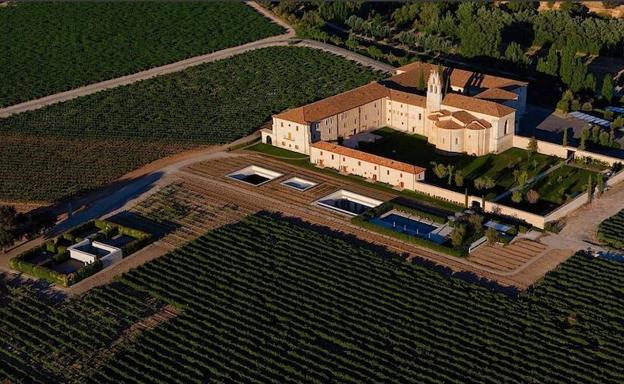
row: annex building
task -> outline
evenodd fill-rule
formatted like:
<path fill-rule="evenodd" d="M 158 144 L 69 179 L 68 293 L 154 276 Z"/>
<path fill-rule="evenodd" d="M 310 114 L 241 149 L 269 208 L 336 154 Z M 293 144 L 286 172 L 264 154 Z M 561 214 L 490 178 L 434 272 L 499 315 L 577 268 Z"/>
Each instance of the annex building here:
<path fill-rule="evenodd" d="M 313 162 L 313 148 L 321 149 L 322 144 L 312 145 L 319 142 L 338 142 L 359 133 L 386 127 L 427 137 L 428 141 L 441 151 L 483 155 L 502 152 L 512 147 L 514 133 L 520 117 L 524 113 L 526 104 L 527 83 L 515 80 L 457 69 L 441 67 L 430 64 L 416 62 L 397 69 L 393 76 L 307 105 L 287 110 L 273 117 L 272 129 L 262 130 L 262 141 L 278 147 L 310 155 Z"/>

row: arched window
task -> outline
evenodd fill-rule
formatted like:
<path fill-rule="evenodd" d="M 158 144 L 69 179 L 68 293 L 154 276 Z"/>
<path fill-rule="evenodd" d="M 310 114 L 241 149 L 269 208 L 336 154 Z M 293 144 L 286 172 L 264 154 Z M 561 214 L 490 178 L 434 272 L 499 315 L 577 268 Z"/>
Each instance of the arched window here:
<path fill-rule="evenodd" d="M 505 120 L 504 127 L 504 135 L 507 135 L 508 133 L 508 120 Z"/>

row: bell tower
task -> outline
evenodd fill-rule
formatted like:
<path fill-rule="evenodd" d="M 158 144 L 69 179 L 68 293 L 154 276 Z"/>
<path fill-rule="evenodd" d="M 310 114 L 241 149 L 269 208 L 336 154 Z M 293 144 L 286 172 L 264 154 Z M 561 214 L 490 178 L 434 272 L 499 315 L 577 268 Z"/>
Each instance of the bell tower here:
<path fill-rule="evenodd" d="M 427 90 L 427 97 L 426 106 L 428 114 L 432 112 L 437 111 L 441 109 L 442 97 L 442 89 L 443 87 L 440 73 L 438 68 L 436 68 L 431 70 L 428 81 Z"/>
<path fill-rule="evenodd" d="M 438 111 L 441 109 L 443 95 L 442 94 L 442 87 L 443 89 L 442 81 L 439 69 L 436 67 L 431 69 L 428 80 L 427 85 L 426 101 L 424 134 L 428 137 L 428 141 L 435 144 L 435 137 L 432 136 L 436 133 L 432 130 L 433 122 L 428 118 L 431 113 Z"/>

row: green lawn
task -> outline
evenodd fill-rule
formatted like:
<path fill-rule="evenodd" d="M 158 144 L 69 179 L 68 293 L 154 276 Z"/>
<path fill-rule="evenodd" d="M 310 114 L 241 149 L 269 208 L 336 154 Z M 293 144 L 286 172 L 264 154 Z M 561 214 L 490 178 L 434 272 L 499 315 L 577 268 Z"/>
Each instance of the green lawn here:
<path fill-rule="evenodd" d="M 464 154 L 450 155 L 442 154 L 436 151 L 434 146 L 428 143 L 426 138 L 422 136 L 403 133 L 389 128 L 382 128 L 374 133 L 383 136 L 383 140 L 373 143 L 362 145 L 360 149 L 368 152 L 412 164 L 427 168 L 426 181 L 436 185 L 462 192 L 468 187 L 470 194 L 481 195 L 485 191 L 476 189 L 473 184 L 474 180 L 480 177 L 491 177 L 495 182 L 495 187 L 487 191 L 487 197 L 491 198 L 507 190 L 515 185 L 513 171 L 517 169 L 526 171 L 530 179 L 531 178 L 546 170 L 561 160 L 557 158 L 534 153 L 529 160 L 529 153 L 525 150 L 518 148 L 512 148 L 502 153 L 477 157 Z M 432 170 L 432 162 L 455 166 L 455 171 L 461 171 L 465 177 L 464 186 L 457 186 L 454 181 L 449 185 L 448 178 L 439 179 Z"/>
<path fill-rule="evenodd" d="M 584 169 L 565 165 L 549 174 L 543 179 L 538 182 L 533 188 L 537 190 L 543 200 L 557 204 L 561 204 L 577 195 L 586 191 L 590 175 L 595 182 L 597 173 Z"/>
<path fill-rule="evenodd" d="M 160 148 L 181 149 L 202 144 L 227 143 L 253 132 L 277 112 L 351 89 L 379 78 L 380 74 L 337 56 L 309 48 L 287 47 L 273 47 L 254 51 L 227 59 L 190 68 L 184 71 L 101 92 L 0 120 L 0 199 L 13 200 L 54 200 L 78 191 L 102 185 L 141 165 L 158 158 L 159 153 L 171 153 Z M 111 142 L 120 143 L 118 147 L 106 150 Z M 36 141 L 38 146 L 27 146 L 29 141 Z M 80 144 L 81 140 L 85 142 L 83 150 Z"/>
<path fill-rule="evenodd" d="M 309 161 L 309 156 L 296 152 L 281 148 L 271 145 L 259 142 L 255 144 L 244 149 L 255 151 L 272 156 L 285 159 L 302 160 Z"/>
<path fill-rule="evenodd" d="M 2 78 L 0 85 L 0 106 L 9 105 L 87 84 L 120 76 L 256 40 L 281 33 L 283 29 L 270 21 L 248 6 L 234 2 L 12 2 L 9 7 L 0 7 L 0 71 Z"/>

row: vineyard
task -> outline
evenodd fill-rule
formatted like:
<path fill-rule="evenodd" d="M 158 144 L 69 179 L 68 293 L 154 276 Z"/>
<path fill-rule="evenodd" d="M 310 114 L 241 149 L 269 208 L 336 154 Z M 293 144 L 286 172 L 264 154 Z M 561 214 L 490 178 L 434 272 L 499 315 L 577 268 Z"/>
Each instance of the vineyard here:
<path fill-rule="evenodd" d="M 144 164 L 191 147 L 187 145 L 136 142 L 120 140 L 71 139 L 38 137 L 26 135 L 0 135 L 0 199 L 27 201 L 50 201 L 103 185 Z"/>
<path fill-rule="evenodd" d="M 16 115 L 0 121 L 0 133 L 14 132 L 57 136 L 162 140 L 208 144 L 225 143 L 250 133 L 268 120 L 274 113 L 348 90 L 376 79 L 379 75 L 366 68 L 337 56 L 309 48 L 285 47 L 271 47 L 250 52 L 227 59 L 190 68 L 184 71 L 101 92 L 37 110 Z"/>
<path fill-rule="evenodd" d="M 97 2 L 75 3 L 52 2 L 48 3 L 13 3 L 10 7 L 0 8 L 0 35 L 5 36 L 0 42 L 0 73 L 4 74 L 0 88 L 0 106 L 5 106 L 66 90 L 90 83 L 125 75 L 142 70 L 256 40 L 281 33 L 282 29 L 269 21 L 248 6 L 235 2 L 153 3 Z"/>
<path fill-rule="evenodd" d="M 620 295 L 624 292 L 624 266 L 576 256 L 532 293 L 516 300 L 422 267 L 382 258 L 370 251 L 281 220 L 255 216 L 243 222 L 217 230 L 164 257 L 127 274 L 122 282 L 186 309 L 176 320 L 144 334 L 92 378 L 95 382 L 138 382 L 142 380 L 169 382 L 235 381 L 240 382 L 282 382 L 287 378 L 296 382 L 498 382 L 559 382 L 616 383 L 624 379 L 621 363 L 623 327 L 620 320 L 624 310 Z"/>
<path fill-rule="evenodd" d="M 116 320 L 121 308 L 132 308 L 129 317 L 136 318 L 135 311 L 150 312 L 143 304 L 133 307 L 137 297 L 147 294 L 182 310 L 178 316 L 138 335 L 132 343 L 121 343 L 116 354 L 93 369 L 85 370 L 83 377 L 55 376 L 55 381 L 104 382 L 313 382 L 516 383 L 545 382 L 619 383 L 624 379 L 621 357 L 623 351 L 624 265 L 577 255 L 549 274 L 539 287 L 516 299 L 419 265 L 406 263 L 390 255 L 382 255 L 301 224 L 259 214 L 213 231 L 167 255 L 134 270 L 120 280 L 129 289 L 101 300 L 99 295 L 121 289 L 116 286 L 99 289 L 67 305 L 71 308 L 86 307 L 80 318 L 90 318 L 94 305 Z M 40 382 L 63 370 L 54 368 L 70 362 L 64 356 L 93 356 L 88 346 L 107 344 L 112 339 L 108 332 L 93 340 L 79 331 L 71 336 L 73 350 L 58 348 L 69 325 L 62 322 L 60 312 L 52 307 L 43 318 L 37 318 L 33 309 L 44 305 L 32 298 L 22 302 L 11 301 L 1 310 L 13 317 L 3 318 L 0 366 L 9 378 Z M 97 326 L 110 326 L 113 334 L 125 325 L 100 321 Z"/>
<path fill-rule="evenodd" d="M 120 284 L 113 284 L 90 292 L 79 300 L 69 300 L 59 304 L 37 294 L 34 289 L 27 287 L 18 288 L 6 293 L 0 292 L 0 381 L 36 383 L 67 382 L 80 382 L 81 377 L 97 369 L 112 343 L 120 343 L 119 337 L 134 324 L 147 316 L 151 315 L 162 307 L 162 303 L 153 298 L 132 290 Z"/>
<path fill-rule="evenodd" d="M 597 236 L 600 241 L 609 246 L 619 249 L 624 249 L 624 209 L 615 215 L 603 221 L 598 227 Z"/>
<path fill-rule="evenodd" d="M 276 47 L 254 51 L 228 59 L 192 68 L 185 71 L 102 92 L 0 120 L 0 178 L 3 182 L 0 191 L 0 199 L 25 200 L 52 200 L 107 183 L 133 169 L 163 156 L 200 144 L 226 143 L 250 133 L 268 120 L 273 113 L 353 88 L 379 77 L 368 69 L 333 55 L 306 48 Z"/>

